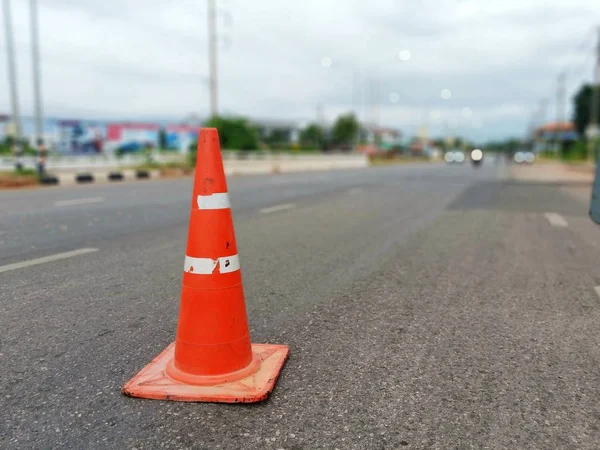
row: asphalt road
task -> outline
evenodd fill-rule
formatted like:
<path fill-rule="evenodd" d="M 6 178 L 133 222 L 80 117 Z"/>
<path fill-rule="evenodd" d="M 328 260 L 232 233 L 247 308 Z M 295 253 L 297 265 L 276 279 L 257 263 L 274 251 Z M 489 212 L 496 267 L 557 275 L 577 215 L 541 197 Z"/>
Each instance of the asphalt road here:
<path fill-rule="evenodd" d="M 430 449 L 597 449 L 600 435 L 600 298 L 594 288 L 599 285 L 600 228 L 588 219 L 585 198 L 570 195 L 564 185 L 523 183 L 506 177 L 505 168 L 488 164 L 476 171 L 469 166 L 415 165 L 331 172 L 230 178 L 229 185 L 253 342 L 288 343 L 292 353 L 268 402 L 252 405 L 192 404 L 131 399 L 120 394 L 121 385 L 174 340 L 191 189 L 190 179 L 8 192 L 0 192 L 0 448 L 58 448 L 395 449 L 399 448 Z M 3 267 L 82 248 L 98 250 L 60 260 L 2 271 Z"/>

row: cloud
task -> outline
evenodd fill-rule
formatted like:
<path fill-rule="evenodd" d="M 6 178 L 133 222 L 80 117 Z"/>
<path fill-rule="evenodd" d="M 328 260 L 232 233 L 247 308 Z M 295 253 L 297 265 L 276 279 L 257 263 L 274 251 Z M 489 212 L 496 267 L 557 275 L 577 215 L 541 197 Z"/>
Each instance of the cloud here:
<path fill-rule="evenodd" d="M 383 125 L 397 127 L 410 134 L 422 125 L 432 109 L 440 110 L 440 121 L 429 123 L 432 134 L 448 132 L 444 120 L 457 123 L 458 130 L 474 138 L 483 139 L 523 133 L 539 98 L 554 98 L 556 73 L 567 67 L 569 94 L 591 75 L 593 35 L 591 18 L 600 15 L 600 3 L 586 0 L 554 1 L 488 0 L 422 0 L 418 2 L 343 0 L 307 0 L 302 2 L 219 0 L 219 103 L 221 111 L 265 118 L 287 119 L 305 122 L 316 118 L 319 104 L 330 121 L 339 113 L 355 109 L 362 121 L 373 121 L 378 115 Z M 208 115 L 208 41 L 206 4 L 195 0 L 162 1 L 156 0 L 39 0 L 44 109 L 47 115 L 76 117 L 130 119 L 160 118 L 178 120 L 195 111 L 200 116 Z M 16 39 L 20 102 L 24 115 L 33 112 L 28 2 L 12 1 Z M 8 90 L 0 90 L 0 112 L 9 110 Z M 397 57 L 400 50 L 410 50 L 411 58 L 404 61 Z M 474 112 L 467 122 L 460 113 L 466 106 Z M 441 89 L 449 89 L 453 95 L 446 100 L 440 98 Z M 0 75 L 6 77 L 6 60 L 1 58 Z M 330 68 L 320 64 L 324 57 L 332 59 Z M 399 101 L 390 102 L 390 93 L 398 93 Z"/>

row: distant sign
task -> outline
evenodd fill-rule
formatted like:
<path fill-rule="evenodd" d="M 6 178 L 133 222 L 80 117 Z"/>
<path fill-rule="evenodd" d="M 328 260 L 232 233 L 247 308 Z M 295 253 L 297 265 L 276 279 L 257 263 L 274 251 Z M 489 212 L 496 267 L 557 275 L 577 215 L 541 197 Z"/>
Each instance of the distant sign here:
<path fill-rule="evenodd" d="M 190 145 L 197 140 L 199 127 L 188 125 L 167 125 L 165 130 L 166 134 L 166 146 L 170 149 L 175 149 L 183 152 L 187 151 Z"/>
<path fill-rule="evenodd" d="M 57 146 L 59 152 L 66 153 L 99 153 L 103 150 L 104 131 L 103 126 L 96 123 L 77 120 L 60 120 L 57 124 L 57 135 L 58 139 Z"/>
<path fill-rule="evenodd" d="M 105 147 L 108 152 L 134 153 L 143 151 L 152 148 L 156 148 L 158 144 L 159 125 L 151 123 L 121 122 L 123 123 L 111 123 L 107 125 L 106 140 L 106 145 Z"/>

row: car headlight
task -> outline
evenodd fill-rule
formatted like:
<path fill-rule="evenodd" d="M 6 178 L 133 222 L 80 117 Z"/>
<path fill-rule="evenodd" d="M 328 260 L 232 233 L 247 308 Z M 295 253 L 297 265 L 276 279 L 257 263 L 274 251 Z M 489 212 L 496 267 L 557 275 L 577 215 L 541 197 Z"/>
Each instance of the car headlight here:
<path fill-rule="evenodd" d="M 528 163 L 533 163 L 535 159 L 535 155 L 531 152 L 526 152 L 524 156 L 524 160 Z"/>
<path fill-rule="evenodd" d="M 515 162 L 520 163 L 524 161 L 524 154 L 521 152 L 517 152 L 514 157 Z"/>
<path fill-rule="evenodd" d="M 454 157 L 455 161 L 462 163 L 464 160 L 464 154 L 461 152 L 455 152 Z"/>
<path fill-rule="evenodd" d="M 454 160 L 454 156 L 452 152 L 446 152 L 444 156 L 445 161 L 448 163 L 452 163 Z"/>
<path fill-rule="evenodd" d="M 479 149 L 475 149 L 471 151 L 471 159 L 474 161 L 478 161 L 482 160 L 483 156 L 483 152 Z"/>

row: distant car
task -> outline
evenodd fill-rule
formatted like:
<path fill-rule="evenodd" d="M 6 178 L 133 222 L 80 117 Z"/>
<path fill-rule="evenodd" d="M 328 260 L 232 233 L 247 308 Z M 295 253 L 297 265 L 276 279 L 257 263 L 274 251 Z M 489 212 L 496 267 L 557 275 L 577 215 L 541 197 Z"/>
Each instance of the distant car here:
<path fill-rule="evenodd" d="M 472 150 L 470 154 L 470 158 L 472 163 L 474 167 L 480 166 L 483 161 L 483 159 L 484 155 L 482 150 L 477 148 Z"/>
<path fill-rule="evenodd" d="M 514 160 L 516 163 L 523 164 L 523 163 L 528 164 L 532 164 L 535 160 L 535 155 L 533 152 L 527 151 L 517 151 L 514 156 Z"/>
<path fill-rule="evenodd" d="M 461 151 L 449 151 L 445 153 L 444 158 L 445 161 L 450 164 L 455 163 L 462 164 L 465 160 L 465 154 Z"/>
<path fill-rule="evenodd" d="M 130 153 L 135 153 L 140 152 L 143 148 L 143 144 L 140 142 L 132 141 L 121 144 L 116 150 L 116 152 L 121 154 Z"/>

